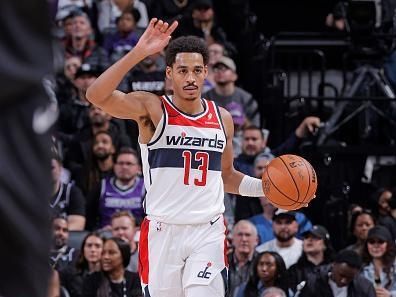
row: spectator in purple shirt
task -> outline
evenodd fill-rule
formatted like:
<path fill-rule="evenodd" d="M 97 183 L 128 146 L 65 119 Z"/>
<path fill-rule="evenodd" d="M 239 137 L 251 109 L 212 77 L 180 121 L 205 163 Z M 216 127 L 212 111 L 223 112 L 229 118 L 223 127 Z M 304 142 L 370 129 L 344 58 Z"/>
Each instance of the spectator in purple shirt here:
<path fill-rule="evenodd" d="M 137 44 L 138 40 L 138 36 L 136 32 L 136 25 L 140 18 L 140 14 L 138 10 L 134 8 L 131 8 L 124 11 L 116 20 L 117 30 L 116 32 L 107 36 L 104 41 L 104 47 L 108 54 L 111 61 L 114 62 L 116 61 L 129 51 Z"/>

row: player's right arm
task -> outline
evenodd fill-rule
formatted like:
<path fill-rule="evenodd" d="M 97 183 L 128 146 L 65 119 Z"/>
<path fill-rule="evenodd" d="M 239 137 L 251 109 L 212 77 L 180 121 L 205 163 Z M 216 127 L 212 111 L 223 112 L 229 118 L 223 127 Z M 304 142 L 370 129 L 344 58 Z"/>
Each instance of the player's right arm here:
<path fill-rule="evenodd" d="M 175 22 L 171 25 L 155 18 L 150 21 L 149 25 L 137 44 L 130 52 L 110 67 L 96 79 L 94 83 L 88 88 L 86 96 L 89 101 L 111 115 L 118 118 L 131 119 L 138 120 L 140 117 L 148 115 L 152 104 L 158 104 L 157 96 L 153 94 L 145 92 L 133 92 L 126 94 L 117 90 L 116 89 L 123 78 L 131 69 L 146 57 L 161 51 L 169 42 L 171 38 L 171 34 L 176 28 L 179 23 Z"/>

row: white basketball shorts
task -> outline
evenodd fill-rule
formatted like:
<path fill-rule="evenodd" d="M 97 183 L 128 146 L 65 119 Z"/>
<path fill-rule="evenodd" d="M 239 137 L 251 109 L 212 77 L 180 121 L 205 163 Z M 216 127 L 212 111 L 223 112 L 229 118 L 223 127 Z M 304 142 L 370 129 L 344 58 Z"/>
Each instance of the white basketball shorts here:
<path fill-rule="evenodd" d="M 139 272 L 145 297 L 224 297 L 227 289 L 228 264 L 226 254 L 226 240 L 225 235 L 226 229 L 223 216 L 219 215 L 206 224 L 184 225 L 173 225 L 146 219 L 142 222 L 139 247 Z"/>

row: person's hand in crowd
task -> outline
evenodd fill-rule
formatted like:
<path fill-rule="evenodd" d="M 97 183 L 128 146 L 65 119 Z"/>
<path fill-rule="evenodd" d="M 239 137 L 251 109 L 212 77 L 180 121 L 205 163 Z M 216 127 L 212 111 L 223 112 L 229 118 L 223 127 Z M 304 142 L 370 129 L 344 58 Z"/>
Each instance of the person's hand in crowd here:
<path fill-rule="evenodd" d="M 310 116 L 308 117 L 306 117 L 297 128 L 295 132 L 296 136 L 300 138 L 303 138 L 315 133 L 316 129 L 319 128 L 321 122 L 319 118 L 318 117 Z"/>
<path fill-rule="evenodd" d="M 376 287 L 378 288 L 375 288 L 376 293 L 376 297 L 391 297 L 391 295 L 389 291 L 384 288 L 380 287 Z"/>
<path fill-rule="evenodd" d="M 326 20 L 325 22 L 328 27 L 334 28 L 340 31 L 344 31 L 345 29 L 345 20 L 342 18 L 340 18 L 336 19 L 332 13 L 331 13 L 327 15 Z"/>

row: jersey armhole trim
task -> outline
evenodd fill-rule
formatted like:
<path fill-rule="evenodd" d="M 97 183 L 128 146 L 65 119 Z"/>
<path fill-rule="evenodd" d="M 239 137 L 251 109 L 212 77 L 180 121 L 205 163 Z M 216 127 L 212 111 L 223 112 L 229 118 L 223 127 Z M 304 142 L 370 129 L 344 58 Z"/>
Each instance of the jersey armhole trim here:
<path fill-rule="evenodd" d="M 154 139 L 148 143 L 147 142 L 147 147 L 151 146 L 158 142 L 162 135 L 163 135 L 167 122 L 167 113 L 165 107 L 164 102 L 162 102 L 163 120 L 161 130 L 158 136 Z M 162 98 L 161 101 L 163 100 Z"/>
<path fill-rule="evenodd" d="M 219 120 L 224 134 L 226 139 L 226 143 L 227 143 L 227 139 L 228 139 L 226 131 L 224 127 L 223 121 L 221 115 L 218 105 L 213 101 L 210 102 L 214 105 L 214 106 Z"/>

